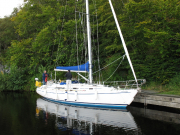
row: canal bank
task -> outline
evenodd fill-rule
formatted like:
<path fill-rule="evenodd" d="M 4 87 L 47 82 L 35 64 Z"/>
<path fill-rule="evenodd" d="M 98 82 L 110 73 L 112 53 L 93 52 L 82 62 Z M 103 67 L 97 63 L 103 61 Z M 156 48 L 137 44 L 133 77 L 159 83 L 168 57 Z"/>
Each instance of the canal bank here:
<path fill-rule="evenodd" d="M 151 105 L 155 105 L 167 107 L 177 108 L 180 109 L 180 96 L 170 95 L 162 95 L 157 93 L 157 92 L 149 90 L 140 90 L 142 91 L 138 93 L 135 97 L 133 103 L 142 103 L 145 107 L 149 104 Z"/>

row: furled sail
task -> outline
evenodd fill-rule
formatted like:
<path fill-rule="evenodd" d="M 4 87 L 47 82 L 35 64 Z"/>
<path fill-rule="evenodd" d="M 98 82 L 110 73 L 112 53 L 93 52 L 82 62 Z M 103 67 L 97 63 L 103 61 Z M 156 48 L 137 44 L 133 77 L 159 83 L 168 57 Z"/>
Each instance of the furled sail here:
<path fill-rule="evenodd" d="M 81 65 L 75 66 L 57 66 L 56 69 L 53 70 L 57 71 L 66 71 L 70 70 L 72 72 L 89 72 L 89 62 L 86 63 Z"/>

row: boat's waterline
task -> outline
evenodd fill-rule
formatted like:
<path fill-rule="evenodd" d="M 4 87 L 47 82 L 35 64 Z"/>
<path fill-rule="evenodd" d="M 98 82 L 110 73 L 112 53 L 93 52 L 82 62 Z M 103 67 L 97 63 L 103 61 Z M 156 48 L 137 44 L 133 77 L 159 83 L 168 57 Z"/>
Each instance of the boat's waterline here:
<path fill-rule="evenodd" d="M 49 98 L 45 98 L 45 96 L 43 99 L 54 102 L 59 103 L 65 104 L 68 105 L 81 106 L 88 107 L 99 108 L 103 108 L 118 109 L 126 109 L 127 105 L 128 104 L 102 104 L 94 103 L 80 102 L 73 102 L 69 101 L 57 100 Z"/>

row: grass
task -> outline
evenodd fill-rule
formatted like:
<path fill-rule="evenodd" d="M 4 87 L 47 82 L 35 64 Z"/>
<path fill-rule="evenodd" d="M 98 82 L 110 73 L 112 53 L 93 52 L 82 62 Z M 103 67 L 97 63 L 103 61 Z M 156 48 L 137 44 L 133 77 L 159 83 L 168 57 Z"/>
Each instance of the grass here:
<path fill-rule="evenodd" d="M 162 94 L 171 95 L 176 95 L 180 96 L 180 91 L 165 91 L 158 94 Z"/>
<path fill-rule="evenodd" d="M 150 90 L 157 92 L 157 94 L 161 94 L 172 95 L 176 95 L 180 96 L 180 87 L 179 82 L 177 83 L 170 83 L 166 85 L 159 84 L 154 82 L 150 82 L 152 83 L 146 84 L 143 86 L 142 85 L 142 90 L 148 90 L 152 91 Z"/>

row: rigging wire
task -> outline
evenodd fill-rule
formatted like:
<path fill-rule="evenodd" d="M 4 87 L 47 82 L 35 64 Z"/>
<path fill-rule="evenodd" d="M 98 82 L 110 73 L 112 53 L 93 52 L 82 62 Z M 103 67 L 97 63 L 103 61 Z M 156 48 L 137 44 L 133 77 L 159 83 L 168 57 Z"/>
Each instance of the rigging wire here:
<path fill-rule="evenodd" d="M 124 55 L 119 58 L 115 60 L 109 64 L 105 66 L 99 70 L 94 72 L 93 74 L 94 74 L 100 71 L 109 66 L 117 61 L 122 58 L 122 61 L 121 59 L 120 63 L 116 69 L 111 75 L 105 82 L 111 77 L 112 77 L 112 76 L 116 71 L 119 67 L 124 59 L 126 55 L 125 53 Z M 87 77 L 86 75 L 85 77 Z"/>
<path fill-rule="evenodd" d="M 85 26 L 86 22 L 85 24 L 84 22 L 86 18 L 84 17 L 85 15 L 84 11 L 85 7 L 84 7 L 85 5 L 83 1 L 79 2 L 78 1 L 76 2 L 75 0 L 75 21 L 76 25 L 75 23 L 76 35 L 76 47 L 77 53 L 76 51 L 77 59 L 77 65 L 81 65 L 81 62 L 85 63 L 86 61 L 87 52 L 86 43 L 87 43 L 86 40 L 87 39 L 85 33 Z M 78 78 L 79 80 L 79 76 L 78 74 Z M 78 15 L 79 17 L 79 18 L 77 17 Z M 81 53 L 78 52 L 81 51 Z M 84 60 L 85 58 L 85 62 Z"/>
<path fill-rule="evenodd" d="M 56 60 L 55 67 L 57 64 L 57 62 L 59 58 L 57 58 L 61 56 L 58 56 L 58 54 L 60 46 L 61 39 L 62 35 L 62 31 L 65 18 L 65 16 L 67 5 L 67 0 L 66 1 L 66 3 L 64 11 L 63 20 L 62 22 L 60 35 L 58 47 L 56 58 Z M 63 8 L 61 6 L 61 12 Z M 62 48 L 61 53 L 63 50 Z"/>
<path fill-rule="evenodd" d="M 77 3 L 78 1 L 75 0 L 75 20 L 76 34 L 76 39 L 77 53 L 77 64 L 79 64 L 78 57 L 78 46 L 77 33 L 77 21 L 76 17 Z M 79 73 L 78 75 L 78 83 L 79 81 Z M 78 65 L 78 69 L 79 71 L 79 67 Z"/>
<path fill-rule="evenodd" d="M 95 72 L 94 73 L 98 72 L 105 68 L 109 66 L 120 59 L 123 58 L 122 60 L 124 60 L 124 58 L 126 55 L 124 53 L 124 55 L 112 62 L 99 70 Z"/>
<path fill-rule="evenodd" d="M 80 65 L 79 64 L 79 60 L 78 51 L 79 50 L 78 47 L 78 39 L 77 35 L 78 37 L 77 33 L 78 35 L 77 30 L 77 20 L 76 16 L 77 8 L 77 2 L 79 2 L 75 0 L 75 18 L 76 32 L 76 39 L 77 53 L 77 65 Z M 78 83 L 79 81 L 79 73 L 78 75 Z M 79 70 L 79 66 L 78 67 L 78 71 Z"/>
<path fill-rule="evenodd" d="M 77 32 L 77 23 L 76 14 L 77 4 L 75 0 L 76 5 L 75 6 L 75 17 L 76 31 L 76 40 L 77 54 L 77 66 L 78 64 L 79 65 L 79 58 L 78 60 L 79 57 L 78 52 L 79 48 L 78 50 L 78 45 Z M 79 70 L 79 66 L 78 67 L 78 71 Z M 79 74 L 78 77 L 79 79 Z"/>
<path fill-rule="evenodd" d="M 59 19 L 57 19 L 58 24 L 56 30 L 55 39 L 57 39 L 57 36 L 56 38 L 59 26 L 59 22 L 61 13 L 60 11 Z M 52 52 L 51 59 L 52 61 L 52 57 L 54 52 L 54 48 L 56 41 L 54 41 Z M 57 63 L 53 63 L 55 64 Z M 59 3 L 60 3 L 60 2 L 59 1 Z M 62 3 L 63 3 L 63 2 L 62 1 Z M 61 8 L 61 10 L 62 10 L 62 9 Z M 57 62 L 57 59 L 56 60 Z M 55 66 L 56 66 L 57 65 L 55 65 Z"/>
<path fill-rule="evenodd" d="M 82 47 L 81 51 L 82 50 L 81 58 L 80 62 L 86 63 L 87 61 L 87 51 L 88 53 L 87 48 L 87 38 L 85 32 L 86 34 L 86 28 L 85 30 L 86 26 L 86 13 L 85 15 L 84 10 L 86 9 L 85 5 L 86 7 L 85 3 L 81 3 L 80 8 L 81 12 L 79 12 L 79 16 L 81 17 L 81 23 L 79 23 L 79 25 L 80 29 L 81 27 L 80 32 L 83 32 L 81 33 L 83 34 L 80 33 L 81 36 L 82 34 L 82 36 L 83 37 L 79 39 L 83 39 L 81 45 L 81 49 Z"/>
<path fill-rule="evenodd" d="M 97 55 L 98 69 L 100 69 L 92 74 L 94 74 L 98 72 L 99 72 L 99 81 L 101 78 L 101 70 L 107 67 L 112 64 L 118 60 L 123 57 L 123 60 L 125 55 L 119 58 L 106 66 L 102 68 L 100 68 L 99 50 L 99 42 L 98 27 L 98 21 L 97 12 L 96 1 L 93 0 L 93 3 L 95 11 L 95 15 L 92 15 L 90 16 L 93 16 L 93 24 L 95 24 L 95 21 L 94 16 L 95 16 L 96 20 L 96 27 L 97 31 L 96 29 L 97 33 L 96 35 L 97 37 L 97 47 L 96 49 L 95 41 L 95 37 L 93 36 L 92 35 L 93 41 L 92 43 L 94 48 L 93 47 L 93 51 L 94 49 Z M 87 55 L 86 49 L 87 51 L 86 46 L 86 42 L 87 44 L 86 39 L 88 39 L 84 37 L 86 37 L 85 34 L 85 26 L 84 28 L 85 24 L 84 26 L 85 23 L 83 23 L 84 21 L 84 14 L 83 9 L 82 7 L 82 12 L 80 12 L 76 10 L 75 11 L 75 18 L 76 22 L 77 20 L 76 13 L 79 13 L 79 18 L 81 19 L 81 23 L 80 23 L 82 28 L 84 40 L 85 53 L 84 54 L 85 56 L 84 57 L 86 62 L 86 53 Z M 77 52 L 77 56 L 80 56 L 79 55 L 78 53 L 79 47 L 77 46 L 79 46 L 78 42 L 77 33 L 77 22 L 76 23 L 76 38 Z M 79 61 L 78 57 L 77 57 L 77 61 L 78 63 L 77 62 L 78 66 L 82 60 L 82 57 L 83 55 L 81 55 L 81 60 Z M 92 33 L 96 34 L 95 33 L 95 30 L 93 26 L 92 28 Z M 111 76 L 110 77 L 113 75 L 119 66 L 118 66 Z M 83 54 L 83 48 L 82 50 L 82 54 Z M 76 4 L 76 8 L 77 10 L 77 6 Z M 96 63 L 95 61 L 94 59 L 94 63 Z"/>
<path fill-rule="evenodd" d="M 92 48 L 92 61 L 93 59 L 92 63 L 94 63 L 94 66 L 95 64 L 95 60 L 93 51 L 94 52 L 96 52 L 96 49 L 94 36 L 95 32 L 94 27 L 94 15 L 92 21 L 93 19 L 93 23 L 90 25 L 92 25 L 91 30 L 91 35 L 92 33 L 91 37 L 92 41 L 91 39 L 92 43 L 91 44 Z M 95 66 L 95 70 L 96 70 L 96 66 Z M 96 73 L 96 77 L 97 79 L 97 75 Z M 94 3 L 93 2 L 93 4 L 94 4 Z M 92 73 L 93 75 L 93 72 Z"/>
<path fill-rule="evenodd" d="M 100 65 L 99 52 L 99 37 L 98 32 L 99 34 L 98 27 L 99 24 L 98 23 L 97 13 L 97 9 L 96 0 L 95 1 L 94 3 L 94 0 L 93 1 L 93 3 L 95 8 L 95 12 L 96 16 L 95 14 L 97 23 L 96 25 L 97 25 L 96 29 L 97 27 L 97 35 L 96 33 L 97 37 L 97 42 L 98 50 L 97 48 L 98 55 L 97 53 L 98 61 L 98 67 L 100 70 Z M 101 72 L 99 72 L 99 82 L 100 80 L 100 76 Z"/>
<path fill-rule="evenodd" d="M 83 18 L 83 20 L 81 24 L 82 24 L 81 27 L 82 25 L 83 39 L 84 39 L 83 42 L 84 49 L 84 53 L 85 63 L 88 59 L 88 47 L 86 46 L 88 46 L 87 31 L 86 26 L 87 28 L 86 19 L 86 14 L 82 14 Z M 85 8 L 86 10 L 86 4 L 84 0 L 84 4 L 82 6 L 82 12 L 83 12 L 87 13 L 86 12 Z M 87 73 L 84 74 L 87 75 Z"/>
<path fill-rule="evenodd" d="M 66 1 L 66 5 L 64 7 L 64 13 L 63 17 L 62 22 L 60 33 L 60 35 L 58 47 L 56 58 L 56 62 L 55 65 L 59 64 L 58 63 L 58 61 L 61 56 L 62 55 L 57 55 L 60 54 L 65 50 L 63 49 L 66 49 L 65 45 L 66 46 L 71 45 L 74 41 L 74 36 L 72 40 L 70 40 L 71 42 L 70 44 L 67 40 L 66 44 L 63 45 L 65 46 L 61 49 L 61 53 L 59 50 L 61 48 L 60 45 L 62 44 L 61 40 L 63 31 L 63 27 L 65 23 L 65 18 L 67 7 L 68 5 L 67 0 Z M 62 5 L 61 12 L 63 11 L 63 7 Z M 68 60 L 70 66 L 71 57 L 70 60 L 69 62 Z M 73 32 L 70 34 L 71 36 L 74 31 L 71 31 Z M 74 56 L 71 55 L 72 58 Z"/>
<path fill-rule="evenodd" d="M 81 48 L 82 52 L 82 53 L 86 57 L 84 57 L 86 62 L 87 52 L 87 39 L 85 35 L 86 35 L 85 32 L 86 31 L 85 27 L 84 27 L 86 23 L 84 23 L 85 19 L 84 20 L 85 16 L 84 18 L 85 13 L 83 12 L 83 8 L 81 8 L 82 10 L 82 12 L 76 11 L 77 7 L 77 5 L 76 4 L 75 12 L 76 28 L 76 41 L 77 57 L 77 64 L 79 65 L 83 60 L 82 61 L 83 55 L 82 56 L 81 54 L 81 58 L 79 61 L 79 52 L 78 52 L 80 48 L 79 47 L 78 36 L 77 31 L 77 20 L 76 13 L 79 13 L 79 17 L 83 16 L 81 17 L 83 18 L 79 18 L 81 19 L 81 23 L 78 23 L 82 28 L 83 34 L 82 34 L 84 38 L 83 42 L 85 49 L 82 49 Z M 98 72 L 99 72 L 99 81 L 101 78 L 101 70 L 105 68 L 115 62 L 120 59 L 121 58 L 119 58 L 113 62 L 102 68 L 100 68 L 99 50 L 99 43 L 98 26 L 98 19 L 97 15 L 96 0 L 95 1 L 93 0 L 93 4 L 95 8 L 95 14 L 97 25 L 97 42 L 96 40 L 97 44 L 97 49 L 95 43 L 95 39 L 93 35 L 93 45 L 95 48 L 95 49 L 97 56 L 98 66 L 99 70 L 93 73 L 94 74 Z M 67 7 L 67 0 L 66 1 L 66 5 L 61 7 L 61 12 L 59 13 L 62 13 L 63 9 L 63 7 L 65 7 L 64 10 L 64 14 L 63 16 L 61 28 L 59 41 L 57 54 L 56 57 L 56 62 L 55 64 L 59 63 L 58 62 L 58 58 L 59 60 L 60 55 L 58 55 L 58 54 L 60 47 L 62 35 L 64 23 Z M 123 60 L 125 56 L 126 55 L 124 55 L 122 60 L 116 69 L 112 74 L 106 81 L 114 74 L 120 65 Z M 95 30 L 93 26 L 93 33 L 95 33 Z M 95 21 L 94 20 L 94 16 L 93 19 L 93 25 Z M 58 23 L 57 30 L 59 26 L 59 20 Z M 74 39 L 73 42 L 71 39 L 72 43 L 74 43 Z M 79 28 L 80 32 L 82 31 Z M 61 53 L 63 50 L 62 48 Z M 80 6 L 83 7 L 83 5 Z M 90 15 L 93 16 L 95 15 Z M 60 16 L 59 19 L 60 21 Z M 82 39 L 81 37 L 80 39 Z M 84 50 L 84 54 L 83 51 Z M 78 3 L 78 0 L 77 1 Z M 55 45 L 55 42 L 54 43 Z M 54 49 L 54 46 L 53 47 Z M 52 56 L 51 57 L 52 59 Z"/>
<path fill-rule="evenodd" d="M 121 61 L 115 71 L 111 74 L 109 78 L 104 81 L 105 82 L 111 78 L 112 76 L 117 70 L 121 64 L 124 59 L 125 55 L 121 56 L 123 57 Z"/>

